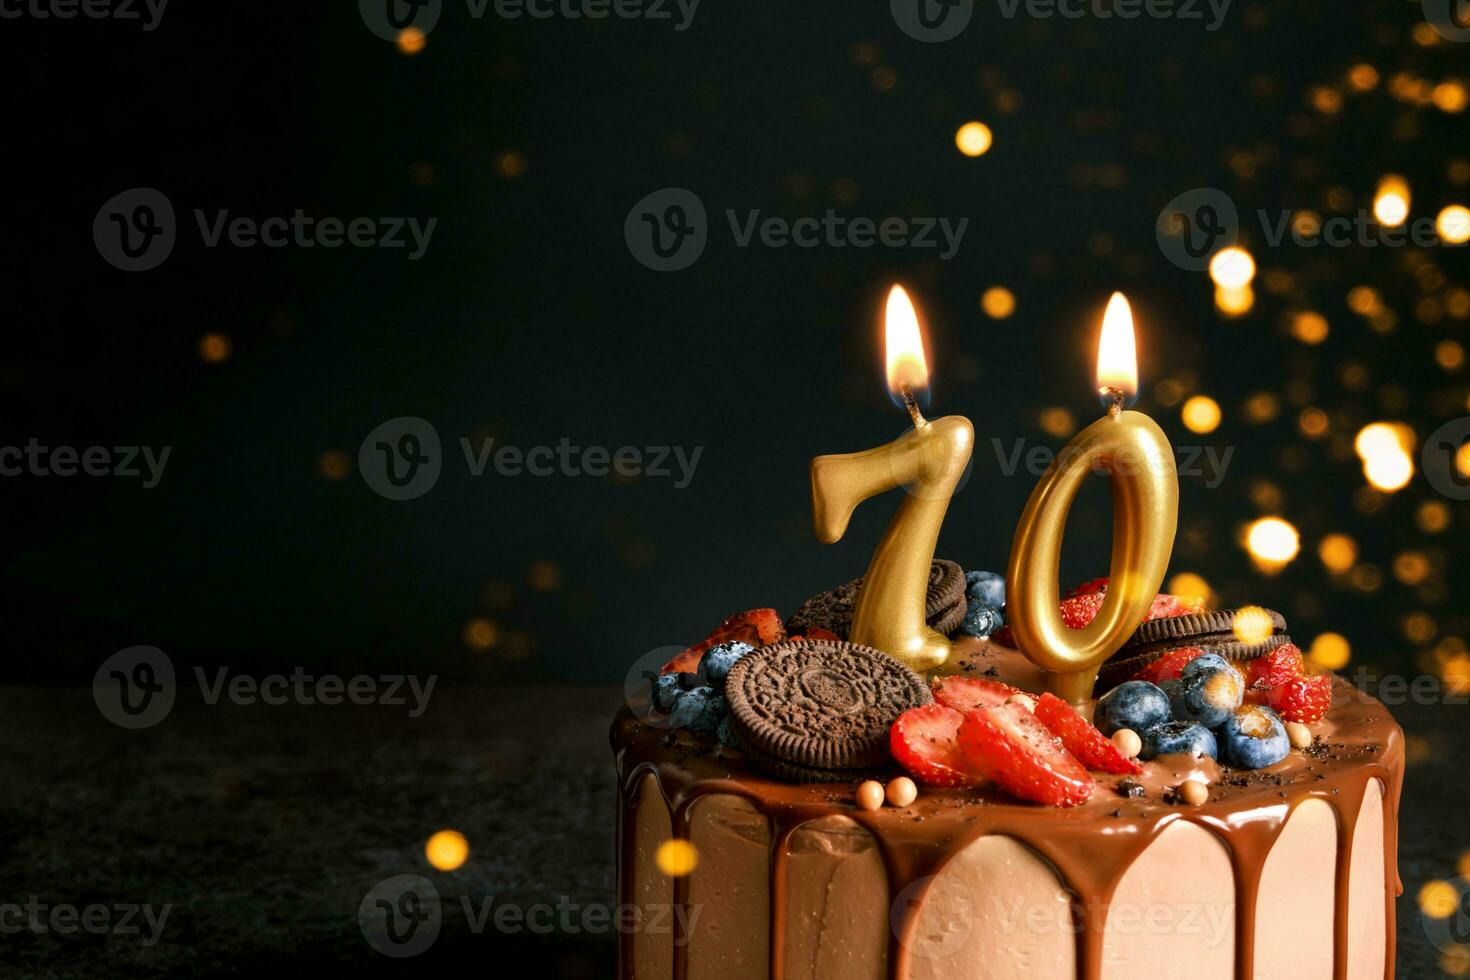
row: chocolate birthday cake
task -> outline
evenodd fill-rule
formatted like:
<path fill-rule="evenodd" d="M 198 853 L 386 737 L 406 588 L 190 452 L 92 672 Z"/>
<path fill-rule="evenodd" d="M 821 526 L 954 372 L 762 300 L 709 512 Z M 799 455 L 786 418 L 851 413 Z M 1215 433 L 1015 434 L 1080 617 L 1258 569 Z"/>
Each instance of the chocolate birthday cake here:
<path fill-rule="evenodd" d="M 944 668 L 924 678 L 883 652 L 847 640 L 861 579 L 815 597 L 784 623 L 772 609 L 740 614 L 666 665 L 647 694 L 621 711 L 611 728 L 621 793 L 617 827 L 620 903 L 641 913 L 621 938 L 619 976 L 625 980 L 1004 978 L 1364 978 L 1393 977 L 1398 802 L 1404 763 L 1402 732 L 1381 704 L 1330 673 L 1313 673 L 1278 614 L 1257 607 L 1209 612 L 1195 601 L 1159 595 L 1144 625 L 1103 667 L 1093 701 L 1074 707 L 1046 692 L 1044 674 L 1008 642 L 1001 577 L 935 562 L 925 612 L 954 643 Z M 1064 622 L 1079 629 L 1098 613 L 1108 584 L 1099 580 L 1062 600 Z M 682 862 L 665 859 L 671 841 L 684 847 Z"/>

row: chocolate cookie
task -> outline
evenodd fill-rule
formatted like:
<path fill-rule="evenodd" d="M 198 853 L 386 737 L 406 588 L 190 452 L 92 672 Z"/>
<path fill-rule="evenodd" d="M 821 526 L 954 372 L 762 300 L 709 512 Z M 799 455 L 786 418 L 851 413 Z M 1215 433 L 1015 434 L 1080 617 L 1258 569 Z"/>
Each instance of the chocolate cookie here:
<path fill-rule="evenodd" d="M 808 599 L 786 622 L 788 632 L 801 633 L 812 627 L 825 629 L 844 639 L 849 636 L 854 608 L 864 581 L 861 577 Z M 947 635 L 962 621 L 966 606 L 964 570 L 955 562 L 935 558 L 931 566 L 926 597 L 926 619 L 931 627 Z M 953 615 L 957 604 L 959 617 L 946 629 L 941 626 Z"/>
<path fill-rule="evenodd" d="M 840 781 L 892 762 L 888 750 L 890 725 L 907 709 L 932 702 L 929 686 L 920 676 L 890 656 L 872 648 L 844 642 L 797 639 L 758 648 L 737 661 L 725 683 L 732 729 L 753 763 L 782 778 Z"/>
<path fill-rule="evenodd" d="M 1253 660 L 1278 647 L 1291 642 L 1284 617 L 1278 612 L 1265 610 L 1271 621 L 1272 634 L 1258 643 L 1243 643 L 1234 633 L 1234 622 L 1240 610 L 1230 609 L 1154 620 L 1143 623 L 1122 648 L 1103 665 L 1099 673 L 1099 688 L 1106 689 L 1121 683 L 1170 651 L 1184 647 L 1197 647 L 1235 661 Z"/>

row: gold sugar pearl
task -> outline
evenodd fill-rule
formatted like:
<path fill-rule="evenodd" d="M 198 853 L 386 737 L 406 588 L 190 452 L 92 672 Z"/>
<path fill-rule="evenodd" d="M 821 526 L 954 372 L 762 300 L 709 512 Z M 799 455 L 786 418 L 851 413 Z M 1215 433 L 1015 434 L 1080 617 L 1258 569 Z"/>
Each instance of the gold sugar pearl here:
<path fill-rule="evenodd" d="M 876 780 L 867 780 L 860 784 L 856 791 L 856 802 L 861 809 L 869 811 L 876 811 L 883 805 L 885 793 L 883 785 Z"/>
<path fill-rule="evenodd" d="M 1305 749 L 1313 743 L 1313 734 L 1306 725 L 1298 722 L 1288 721 L 1285 725 L 1285 729 L 1292 747 L 1299 749 Z"/>
<path fill-rule="evenodd" d="M 1142 744 L 1141 737 L 1131 729 L 1124 728 L 1117 731 L 1111 737 L 1114 744 L 1122 755 L 1128 759 L 1135 759 L 1142 750 Z"/>
<path fill-rule="evenodd" d="M 1198 780 L 1191 779 L 1183 782 L 1178 788 L 1179 793 L 1184 802 L 1191 806 L 1199 806 L 1206 802 L 1209 796 L 1209 790 L 1205 783 Z"/>
<path fill-rule="evenodd" d="M 895 807 L 905 807 L 911 804 L 916 800 L 918 793 L 917 787 L 913 780 L 908 777 L 897 777 L 888 784 L 886 791 L 886 800 Z"/>

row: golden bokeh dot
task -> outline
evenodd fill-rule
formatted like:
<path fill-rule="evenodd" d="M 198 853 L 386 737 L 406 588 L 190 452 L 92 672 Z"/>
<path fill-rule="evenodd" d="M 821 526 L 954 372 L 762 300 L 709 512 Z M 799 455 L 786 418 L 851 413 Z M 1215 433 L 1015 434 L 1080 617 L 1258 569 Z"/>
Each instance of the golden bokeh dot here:
<path fill-rule="evenodd" d="M 1319 439 L 1328 432 L 1330 425 L 1329 419 L 1325 411 L 1314 407 L 1309 407 L 1301 412 L 1298 419 L 1298 426 L 1304 436 L 1311 439 Z"/>
<path fill-rule="evenodd" d="M 1450 944 L 1440 954 L 1438 961 L 1439 969 L 1448 976 L 1459 977 L 1470 975 L 1470 947 L 1463 944 Z"/>
<path fill-rule="evenodd" d="M 1217 286 L 1214 295 L 1216 308 L 1223 315 L 1227 317 L 1240 317 L 1250 312 L 1255 302 L 1255 295 L 1252 287 L 1248 285 L 1239 287 L 1229 287 Z"/>
<path fill-rule="evenodd" d="M 1304 209 L 1295 212 L 1292 217 L 1292 228 L 1297 235 L 1306 238 L 1314 238 L 1320 234 L 1321 228 L 1321 217 L 1314 211 Z M 1278 293 L 1282 291 L 1279 286 L 1283 285 L 1273 269 L 1266 276 L 1268 290 L 1274 293 Z"/>
<path fill-rule="evenodd" d="M 399 32 L 396 43 L 400 52 L 406 55 L 416 55 L 422 52 L 426 45 L 426 35 L 424 31 L 416 27 L 408 27 Z"/>
<path fill-rule="evenodd" d="M 1237 290 L 1247 286 L 1252 282 L 1256 273 L 1256 264 L 1252 255 L 1241 246 L 1230 246 L 1215 253 L 1211 258 L 1209 264 L 1209 273 L 1215 284 L 1225 290 Z"/>
<path fill-rule="evenodd" d="M 1470 241 L 1470 209 L 1462 205 L 1455 204 L 1444 207 L 1436 217 L 1436 230 L 1439 237 L 1448 244 L 1457 245 Z"/>
<path fill-rule="evenodd" d="M 1457 864 L 1457 871 L 1463 877 L 1470 878 L 1470 850 L 1465 850 L 1460 855 Z"/>
<path fill-rule="evenodd" d="M 560 587 L 562 582 L 562 574 L 559 566 L 555 562 L 548 560 L 539 560 L 532 563 L 528 568 L 526 577 L 529 586 L 533 591 L 545 593 L 554 591 Z"/>
<path fill-rule="evenodd" d="M 1251 644 L 1263 642 L 1273 634 L 1275 628 L 1270 613 L 1260 606 L 1248 606 L 1239 609 L 1233 617 L 1232 626 L 1234 634 L 1241 643 Z"/>
<path fill-rule="evenodd" d="M 1280 412 L 1280 399 L 1275 393 L 1262 391 L 1254 393 L 1248 397 L 1244 405 L 1245 416 L 1249 422 L 1257 424 L 1267 423 L 1277 418 Z"/>
<path fill-rule="evenodd" d="M 1401 452 L 1385 452 L 1372 455 L 1364 461 L 1363 468 L 1366 479 L 1375 489 L 1387 492 L 1395 492 L 1406 487 L 1413 478 L 1414 470 L 1413 460 L 1408 454 Z"/>
<path fill-rule="evenodd" d="M 1461 445 L 1455 456 L 1456 468 L 1461 476 L 1470 477 L 1470 441 Z"/>
<path fill-rule="evenodd" d="M 1071 435 L 1075 430 L 1076 426 L 1075 419 L 1071 411 L 1064 407 L 1053 406 L 1043 410 L 1039 417 L 1040 426 L 1047 434 L 1055 438 L 1064 438 Z"/>
<path fill-rule="evenodd" d="M 1200 575 L 1190 572 L 1182 572 L 1169 579 L 1166 589 L 1169 594 L 1186 598 L 1201 600 L 1207 606 L 1212 604 L 1213 590 L 1207 581 Z"/>
<path fill-rule="evenodd" d="M 897 83 L 897 76 L 895 70 L 888 66 L 879 66 L 871 72 L 871 82 L 874 88 L 881 92 L 889 92 L 895 90 Z"/>
<path fill-rule="evenodd" d="M 985 290 L 981 297 L 980 304 L 985 314 L 993 319 L 1006 319 L 1014 313 L 1016 308 L 1016 300 L 1014 294 L 1008 289 L 1002 286 L 994 286 Z"/>
<path fill-rule="evenodd" d="M 1246 538 L 1247 549 L 1259 565 L 1268 568 L 1279 568 L 1291 562 L 1298 554 L 1300 547 L 1299 533 L 1293 525 L 1278 517 L 1264 517 L 1253 522 L 1247 527 Z"/>
<path fill-rule="evenodd" d="M 959 151 L 966 156 L 973 158 L 981 156 L 988 152 L 993 143 L 993 133 L 987 125 L 978 121 L 971 121 L 960 126 L 955 135 L 955 144 Z"/>
<path fill-rule="evenodd" d="M 1221 410 L 1219 404 L 1213 399 L 1204 395 L 1195 395 L 1186 401 L 1181 410 L 1182 419 L 1186 427 L 1191 431 L 1198 434 L 1207 434 L 1217 430 L 1221 421 Z"/>
<path fill-rule="evenodd" d="M 662 841 L 655 854 L 655 862 L 660 871 L 668 877 L 681 877 L 686 876 L 695 870 L 699 861 L 699 854 L 694 845 L 687 840 L 676 838 Z"/>
<path fill-rule="evenodd" d="M 1341 669 L 1348 664 L 1351 654 L 1351 648 L 1347 639 L 1340 634 L 1329 632 L 1316 637 L 1309 648 L 1308 655 L 1313 663 L 1325 669 L 1336 670 Z"/>
<path fill-rule="evenodd" d="M 1465 347 L 1457 341 L 1451 340 L 1443 340 L 1435 347 L 1435 360 L 1440 367 L 1447 371 L 1457 371 L 1465 365 Z"/>
<path fill-rule="evenodd" d="M 1373 213 L 1379 223 L 1388 227 L 1398 227 L 1406 222 L 1411 206 L 1411 194 L 1406 180 L 1398 175 L 1387 175 L 1380 181 L 1373 205 Z"/>
<path fill-rule="evenodd" d="M 1187 390 L 1185 385 L 1177 379 L 1166 379 L 1155 386 L 1155 398 L 1161 405 L 1172 407 L 1180 402 Z"/>
<path fill-rule="evenodd" d="M 1324 316 L 1319 313 L 1311 311 L 1306 311 L 1295 314 L 1291 322 L 1291 332 L 1296 339 L 1308 345 L 1318 345 L 1326 340 L 1330 331 L 1329 323 Z"/>
<path fill-rule="evenodd" d="M 1420 644 L 1427 643 L 1434 638 L 1438 631 L 1438 625 L 1432 616 L 1424 612 L 1413 612 L 1404 616 L 1400 626 L 1406 639 L 1411 642 Z"/>
<path fill-rule="evenodd" d="M 1348 74 L 1349 84 L 1356 90 L 1362 92 L 1370 91 L 1378 86 L 1380 78 L 1377 69 L 1370 64 L 1360 63 L 1352 67 Z"/>
<path fill-rule="evenodd" d="M 468 858 L 469 852 L 468 842 L 464 835 L 455 830 L 446 829 L 437 832 L 430 837 L 425 846 L 425 855 L 431 866 L 440 871 L 453 871 L 462 866 Z"/>
<path fill-rule="evenodd" d="M 465 625 L 462 634 L 463 641 L 470 649 L 483 652 L 493 648 L 498 643 L 500 636 L 500 627 L 496 622 L 487 618 L 478 617 L 470 619 Z"/>
<path fill-rule="evenodd" d="M 526 156 L 518 151 L 508 150 L 497 153 L 494 159 L 495 170 L 498 176 L 507 179 L 513 179 L 521 177 L 527 172 L 528 164 Z"/>
<path fill-rule="evenodd" d="M 1470 318 L 1470 291 L 1460 287 L 1449 289 L 1445 294 L 1445 304 L 1446 312 L 1453 318 L 1459 320 Z"/>
<path fill-rule="evenodd" d="M 1370 315 L 1382 307 L 1381 299 L 1377 291 L 1370 286 L 1358 286 L 1350 290 L 1347 298 L 1348 306 L 1353 312 L 1366 316 Z"/>
<path fill-rule="evenodd" d="M 1449 527 L 1451 519 L 1451 511 L 1447 504 L 1441 501 L 1426 501 L 1420 505 L 1416 512 L 1416 522 L 1419 528 L 1426 533 L 1435 534 L 1441 533 Z"/>
<path fill-rule="evenodd" d="M 1459 906 L 1459 892 L 1451 882 L 1440 880 L 1432 880 L 1423 885 L 1418 893 L 1418 903 L 1423 914 L 1430 919 L 1444 919 L 1454 914 Z"/>
<path fill-rule="evenodd" d="M 1369 593 L 1377 591 L 1381 587 L 1383 579 L 1383 572 L 1378 566 L 1371 564 L 1363 564 L 1354 566 L 1350 573 L 1350 579 L 1353 586 L 1361 591 Z"/>
<path fill-rule="evenodd" d="M 233 347 L 232 342 L 228 335 L 221 333 L 209 333 L 200 338 L 198 345 L 198 352 L 201 359 L 207 363 L 220 363 L 226 360 L 231 356 Z"/>
<path fill-rule="evenodd" d="M 330 449 L 322 453 L 318 458 L 316 464 L 317 473 L 323 478 L 334 481 L 344 479 L 351 471 L 351 459 L 345 451 L 338 449 Z"/>
<path fill-rule="evenodd" d="M 1433 88 L 1431 98 L 1435 106 L 1445 113 L 1456 114 L 1464 111 L 1470 99 L 1465 86 L 1458 81 L 1450 80 L 1441 83 Z"/>
<path fill-rule="evenodd" d="M 1358 545 L 1349 535 L 1338 533 L 1326 535 L 1319 544 L 1318 555 L 1324 566 L 1333 573 L 1345 573 L 1354 566 L 1358 557 Z"/>
<path fill-rule="evenodd" d="M 1334 114 L 1341 110 L 1343 102 L 1342 95 L 1336 89 L 1326 86 L 1317 86 L 1310 92 L 1310 102 L 1315 109 L 1324 114 Z"/>
<path fill-rule="evenodd" d="M 1396 579 L 1406 585 L 1417 585 L 1421 583 L 1430 575 L 1431 567 L 1428 558 L 1421 552 L 1413 550 L 1406 550 L 1395 556 L 1392 566 L 1393 572 Z"/>

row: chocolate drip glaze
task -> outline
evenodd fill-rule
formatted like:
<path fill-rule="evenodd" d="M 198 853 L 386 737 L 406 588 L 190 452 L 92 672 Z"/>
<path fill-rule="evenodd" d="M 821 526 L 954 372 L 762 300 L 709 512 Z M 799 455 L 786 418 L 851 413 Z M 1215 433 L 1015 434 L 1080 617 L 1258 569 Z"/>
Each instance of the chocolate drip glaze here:
<path fill-rule="evenodd" d="M 871 833 L 887 870 L 890 900 L 916 881 L 938 873 L 959 851 L 979 837 L 997 834 L 1015 838 L 1046 860 L 1073 895 L 1079 980 L 1097 980 L 1101 975 L 1106 907 L 1131 864 L 1174 821 L 1190 821 L 1217 836 L 1231 859 L 1236 892 L 1236 976 L 1246 980 L 1254 975 L 1256 907 L 1261 876 L 1269 851 L 1297 807 L 1308 799 L 1323 799 L 1337 815 L 1338 841 L 1335 893 L 1334 978 L 1347 977 L 1348 902 L 1353 839 L 1362 805 L 1372 781 L 1379 780 L 1383 797 L 1386 977 L 1392 980 L 1395 938 L 1393 897 L 1403 890 L 1397 875 L 1397 811 L 1404 766 L 1402 731 L 1378 702 L 1339 679 L 1334 683 L 1334 708 L 1320 725 L 1317 745 L 1268 769 L 1251 772 L 1223 768 L 1207 802 L 1198 808 L 1163 802 L 1163 789 L 1175 782 L 1151 763 L 1144 796 L 1127 797 L 1116 789 L 1121 777 L 1097 774 L 1098 788 L 1088 803 L 1067 810 L 1021 804 L 997 789 L 925 790 L 912 807 L 869 812 L 855 808 L 851 784 L 785 784 L 746 766 L 737 751 L 712 747 L 706 739 L 645 726 L 625 710 L 614 721 L 612 736 L 622 792 L 619 807 L 619 902 L 632 904 L 637 796 L 641 780 L 653 773 L 669 810 L 675 837 L 688 837 L 691 807 L 706 795 L 727 794 L 747 800 L 771 825 L 770 977 L 782 979 L 789 840 L 802 824 L 839 813 Z M 908 946 L 919 916 L 916 907 L 903 910 L 890 933 L 888 971 L 894 980 L 908 976 Z M 675 916 L 674 979 L 686 980 L 688 936 L 682 933 L 684 917 Z M 1009 654 L 971 640 L 965 650 L 979 670 Z M 620 948 L 620 978 L 633 978 L 632 945 L 625 936 Z M 688 903 L 688 878 L 674 879 L 674 903 Z"/>

